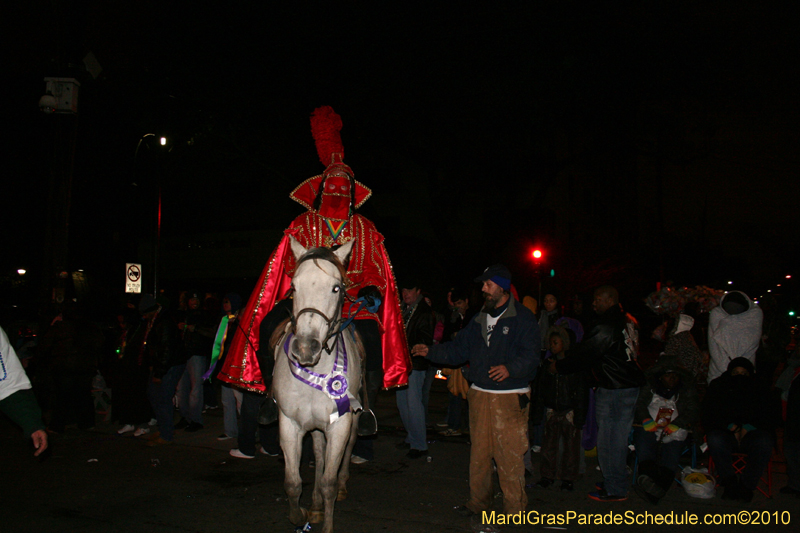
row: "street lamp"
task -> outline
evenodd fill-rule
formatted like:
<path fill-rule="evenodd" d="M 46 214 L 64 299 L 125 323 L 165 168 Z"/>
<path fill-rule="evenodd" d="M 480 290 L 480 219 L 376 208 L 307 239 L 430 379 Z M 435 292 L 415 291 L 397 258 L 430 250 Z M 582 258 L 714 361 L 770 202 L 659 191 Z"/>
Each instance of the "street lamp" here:
<path fill-rule="evenodd" d="M 153 296 L 158 296 L 157 283 L 157 278 L 159 254 L 160 245 L 161 227 L 162 203 L 162 191 L 159 174 L 154 171 L 157 193 L 156 223 L 154 239 L 155 239 L 153 254 Z M 136 171 L 136 162 L 138 158 L 138 153 L 143 141 L 149 137 L 157 137 L 152 133 L 147 133 L 140 138 L 137 145 L 134 157 L 134 176 Z M 161 146 L 166 146 L 167 142 L 167 138 L 162 136 L 158 139 Z"/>
<path fill-rule="evenodd" d="M 25 275 L 27 271 L 26 270 L 26 269 L 21 268 L 17 270 L 17 273 L 22 276 L 23 275 Z"/>

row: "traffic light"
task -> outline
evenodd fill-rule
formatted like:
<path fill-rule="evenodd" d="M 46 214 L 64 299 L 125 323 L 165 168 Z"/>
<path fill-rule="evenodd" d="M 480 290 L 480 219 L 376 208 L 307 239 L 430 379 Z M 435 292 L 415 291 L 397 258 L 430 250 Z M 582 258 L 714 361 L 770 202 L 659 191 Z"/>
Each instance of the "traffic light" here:
<path fill-rule="evenodd" d="M 538 262 L 542 259 L 543 255 L 542 251 L 539 249 L 534 249 L 532 253 L 532 258 L 533 256 L 534 260 Z"/>

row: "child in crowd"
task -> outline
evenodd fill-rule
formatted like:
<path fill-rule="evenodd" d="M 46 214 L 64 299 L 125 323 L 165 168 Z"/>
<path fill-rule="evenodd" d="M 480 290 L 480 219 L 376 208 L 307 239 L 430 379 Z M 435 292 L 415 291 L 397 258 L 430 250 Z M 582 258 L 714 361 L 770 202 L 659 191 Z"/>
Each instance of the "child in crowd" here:
<path fill-rule="evenodd" d="M 572 491 L 574 481 L 578 478 L 579 472 L 581 429 L 585 421 L 587 398 L 587 389 L 582 373 L 559 375 L 555 370 L 554 361 L 568 356 L 568 351 L 573 342 L 569 330 L 560 326 L 552 326 L 548 333 L 550 350 L 553 355 L 552 364 L 544 366 L 539 375 L 536 390 L 536 401 L 540 411 L 545 412 L 545 422 L 541 464 L 541 479 L 536 483 L 537 487 L 545 489 L 553 484 L 560 466 L 561 490 Z M 563 450 L 560 462 L 558 461 L 559 441 L 563 441 Z"/>

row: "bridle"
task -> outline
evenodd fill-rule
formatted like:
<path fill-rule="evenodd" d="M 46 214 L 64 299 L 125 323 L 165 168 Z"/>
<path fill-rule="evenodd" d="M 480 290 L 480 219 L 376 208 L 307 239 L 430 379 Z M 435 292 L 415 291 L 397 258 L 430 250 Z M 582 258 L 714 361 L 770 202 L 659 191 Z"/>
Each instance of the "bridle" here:
<path fill-rule="evenodd" d="M 338 283 L 334 287 L 338 289 L 338 303 L 336 307 L 339 315 L 329 317 L 316 308 L 306 307 L 297 312 L 290 315 L 290 319 L 292 326 L 292 332 L 296 334 L 297 319 L 305 313 L 316 314 L 322 317 L 326 324 L 327 328 L 324 339 L 322 343 L 322 347 L 329 355 L 336 348 L 338 341 L 338 334 L 347 326 L 341 327 L 347 319 L 341 317 L 341 310 L 343 306 L 345 297 L 352 302 L 356 301 L 347 294 L 343 280 L 336 278 Z M 296 268 L 305 261 L 311 257 L 304 257 L 297 263 Z M 331 338 L 335 338 L 333 345 L 329 347 L 329 342 Z M 331 260 L 325 259 L 333 264 Z M 317 257 L 316 259 L 323 259 Z"/>

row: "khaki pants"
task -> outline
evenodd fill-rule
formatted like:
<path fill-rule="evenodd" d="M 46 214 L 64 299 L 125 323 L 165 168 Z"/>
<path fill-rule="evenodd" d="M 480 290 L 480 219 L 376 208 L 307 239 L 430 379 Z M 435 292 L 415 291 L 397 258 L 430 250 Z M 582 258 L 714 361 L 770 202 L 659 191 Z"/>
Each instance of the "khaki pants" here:
<path fill-rule="evenodd" d="M 503 498 L 503 514 L 526 512 L 527 500 L 525 484 L 523 456 L 528 447 L 527 425 L 530 393 L 523 394 L 496 394 L 470 389 L 468 395 L 471 436 L 470 475 L 470 498 L 466 505 L 474 512 L 480 512 L 491 508 L 493 498 L 492 475 L 492 458 L 495 461 Z M 520 396 L 525 396 L 526 408 L 520 408 Z"/>

